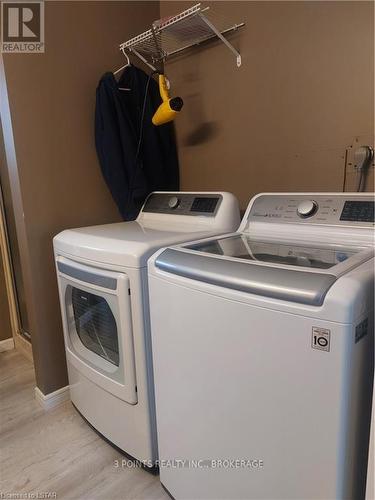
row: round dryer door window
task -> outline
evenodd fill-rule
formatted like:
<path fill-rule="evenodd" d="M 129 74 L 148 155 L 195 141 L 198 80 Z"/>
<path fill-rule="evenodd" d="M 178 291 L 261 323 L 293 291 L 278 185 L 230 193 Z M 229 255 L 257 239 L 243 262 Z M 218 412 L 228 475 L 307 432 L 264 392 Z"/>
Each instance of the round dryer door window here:
<path fill-rule="evenodd" d="M 119 349 L 117 328 L 115 319 L 111 310 L 105 298 L 72 286 L 71 296 L 74 319 L 77 334 L 82 343 L 85 347 L 114 365 L 119 366 Z"/>

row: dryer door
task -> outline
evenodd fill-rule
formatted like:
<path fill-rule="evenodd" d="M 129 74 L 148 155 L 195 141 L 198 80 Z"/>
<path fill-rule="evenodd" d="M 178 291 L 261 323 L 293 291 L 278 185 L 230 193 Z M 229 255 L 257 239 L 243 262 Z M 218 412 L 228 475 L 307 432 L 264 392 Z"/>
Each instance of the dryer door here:
<path fill-rule="evenodd" d="M 60 300 L 63 319 L 67 361 L 88 378 L 104 389 L 131 404 L 137 403 L 135 367 L 130 297 L 129 292 L 130 287 L 128 276 L 124 273 L 108 271 L 85 265 L 60 256 L 57 259 L 57 269 L 59 280 Z"/>

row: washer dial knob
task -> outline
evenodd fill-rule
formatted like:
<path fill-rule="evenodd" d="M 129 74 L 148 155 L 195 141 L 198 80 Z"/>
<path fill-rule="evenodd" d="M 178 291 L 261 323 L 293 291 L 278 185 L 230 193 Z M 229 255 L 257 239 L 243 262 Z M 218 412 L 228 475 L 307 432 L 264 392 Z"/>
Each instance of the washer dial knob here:
<path fill-rule="evenodd" d="M 180 203 L 179 197 L 173 196 L 169 199 L 168 204 L 168 206 L 172 209 L 177 208 Z"/>
<path fill-rule="evenodd" d="M 297 213 L 301 218 L 305 218 L 309 217 L 313 215 L 317 212 L 318 206 L 317 202 L 313 200 L 305 200 L 300 203 L 297 208 Z"/>

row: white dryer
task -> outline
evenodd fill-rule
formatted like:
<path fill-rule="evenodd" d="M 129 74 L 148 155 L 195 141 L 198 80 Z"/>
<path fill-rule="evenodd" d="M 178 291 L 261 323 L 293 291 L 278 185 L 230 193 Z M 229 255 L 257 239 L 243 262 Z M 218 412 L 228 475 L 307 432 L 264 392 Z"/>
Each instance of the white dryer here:
<path fill-rule="evenodd" d="M 373 370 L 374 306 L 374 196 L 369 194 L 334 193 L 312 194 L 260 194 L 251 201 L 237 233 L 160 250 L 149 261 L 151 320 L 161 481 L 175 499 L 315 499 L 363 499 L 365 489 Z"/>
<path fill-rule="evenodd" d="M 229 193 L 169 193 L 155 192 L 148 197 L 136 221 L 82 228 L 63 231 L 53 239 L 62 315 L 71 400 L 78 410 L 101 434 L 126 453 L 152 467 L 157 459 L 152 360 L 150 342 L 147 273 L 147 259 L 162 246 L 204 236 L 224 233 L 235 229 L 239 221 L 238 201 Z"/>

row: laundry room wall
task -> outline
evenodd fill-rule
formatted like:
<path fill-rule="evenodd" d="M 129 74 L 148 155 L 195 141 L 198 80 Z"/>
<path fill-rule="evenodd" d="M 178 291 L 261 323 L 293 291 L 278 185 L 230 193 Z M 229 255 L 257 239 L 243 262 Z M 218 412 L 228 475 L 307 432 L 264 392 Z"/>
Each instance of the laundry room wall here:
<path fill-rule="evenodd" d="M 13 202 L 17 207 L 17 228 L 21 250 L 22 263 L 37 383 L 42 393 L 47 394 L 67 384 L 67 378 L 61 321 L 53 256 L 52 237 L 65 228 L 120 221 L 120 216 L 101 175 L 94 145 L 94 124 L 95 90 L 99 79 L 105 71 L 113 71 L 124 64 L 124 59 L 118 48 L 118 44 L 141 31 L 159 16 L 159 2 L 118 2 L 114 1 L 70 2 L 45 2 L 45 54 L 4 54 L 4 64 L 14 136 L 16 160 L 12 157 L 8 168 L 11 172 Z M 10 152 L 11 137 L 4 132 L 6 145 Z M 15 185 L 19 181 L 19 191 Z"/>
<path fill-rule="evenodd" d="M 186 105 L 176 121 L 180 161 L 182 189 L 225 189 L 237 194 L 243 209 L 253 194 L 264 191 L 342 191 L 346 166 L 346 191 L 353 190 L 356 185 L 356 172 L 351 161 L 353 148 L 363 143 L 374 144 L 374 4 L 370 2 L 265 1 L 229 2 L 205 2 L 225 26 L 246 21 L 246 26 L 228 37 L 242 55 L 242 66 L 237 69 L 234 55 L 220 42 L 210 42 L 201 48 L 194 48 L 166 64 L 167 74 L 171 81 L 173 95 L 181 95 Z M 169 16 L 191 6 L 194 2 L 161 1 L 161 17 Z M 367 183 L 367 190 L 373 190 L 373 168 Z"/>

